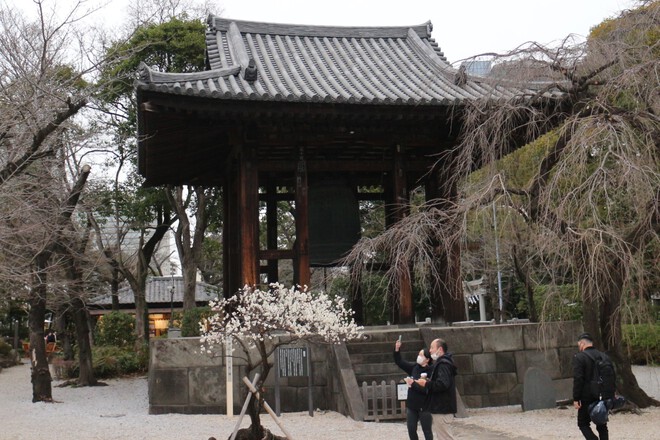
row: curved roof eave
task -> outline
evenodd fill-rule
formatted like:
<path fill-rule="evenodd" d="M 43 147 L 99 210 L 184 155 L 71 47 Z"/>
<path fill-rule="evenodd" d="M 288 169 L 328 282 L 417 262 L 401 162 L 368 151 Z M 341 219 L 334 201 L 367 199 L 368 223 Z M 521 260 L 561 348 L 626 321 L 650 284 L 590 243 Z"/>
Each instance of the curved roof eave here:
<path fill-rule="evenodd" d="M 461 72 L 450 65 L 431 37 L 432 24 L 428 22 L 413 26 L 389 27 L 348 27 L 292 25 L 231 20 L 210 15 L 208 19 L 207 42 L 207 54 L 211 70 L 191 73 L 164 73 L 155 71 L 143 64 L 135 87 L 140 91 L 152 90 L 162 93 L 228 100 L 241 100 L 396 105 L 420 105 L 443 106 L 459 104 L 465 100 L 500 99 L 525 92 L 520 88 L 493 83 L 481 77 L 460 76 Z"/>

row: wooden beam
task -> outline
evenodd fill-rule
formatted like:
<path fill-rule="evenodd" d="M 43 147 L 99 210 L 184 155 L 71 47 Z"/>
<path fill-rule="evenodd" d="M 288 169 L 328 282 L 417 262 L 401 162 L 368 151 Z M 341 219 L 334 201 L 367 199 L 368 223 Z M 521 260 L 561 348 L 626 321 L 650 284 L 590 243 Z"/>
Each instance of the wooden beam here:
<path fill-rule="evenodd" d="M 302 286 L 309 286 L 311 278 L 309 250 L 308 200 L 308 177 L 307 165 L 304 156 L 304 150 L 301 148 L 296 170 L 295 189 L 296 196 L 295 205 L 296 242 L 297 260 L 297 268 L 298 278 L 297 283 Z"/>
<path fill-rule="evenodd" d="M 259 251 L 259 260 L 266 260 L 270 261 L 273 260 L 294 259 L 296 255 L 296 251 L 292 249 L 271 249 L 263 250 L 263 249 Z"/>

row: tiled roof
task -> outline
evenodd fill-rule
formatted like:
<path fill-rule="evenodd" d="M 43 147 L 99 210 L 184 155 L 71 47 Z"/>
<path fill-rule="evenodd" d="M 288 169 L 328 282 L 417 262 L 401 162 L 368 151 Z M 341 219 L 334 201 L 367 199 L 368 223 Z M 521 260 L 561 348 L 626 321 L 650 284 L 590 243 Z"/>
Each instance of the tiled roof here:
<path fill-rule="evenodd" d="M 172 286 L 174 285 L 174 291 L 173 302 L 180 303 L 183 301 L 183 277 L 153 277 L 147 280 L 146 287 L 146 299 L 148 304 L 170 304 L 171 300 Z M 212 285 L 198 281 L 196 285 L 195 302 L 207 302 L 218 297 L 218 289 Z M 133 291 L 128 285 L 118 290 L 119 304 L 135 304 Z M 112 305 L 111 295 L 104 295 L 93 299 L 89 302 L 91 305 L 104 306 Z"/>
<path fill-rule="evenodd" d="M 264 101 L 315 102 L 373 104 L 447 105 L 485 97 L 498 98 L 507 97 L 520 91 L 491 84 L 487 79 L 467 76 L 450 65 L 431 36 L 432 26 L 430 22 L 415 26 L 401 27 L 337 27 L 292 25 L 239 21 L 210 16 L 206 36 L 209 70 L 197 73 L 160 73 L 143 65 L 140 78 L 136 84 L 137 90 L 222 99 Z"/>

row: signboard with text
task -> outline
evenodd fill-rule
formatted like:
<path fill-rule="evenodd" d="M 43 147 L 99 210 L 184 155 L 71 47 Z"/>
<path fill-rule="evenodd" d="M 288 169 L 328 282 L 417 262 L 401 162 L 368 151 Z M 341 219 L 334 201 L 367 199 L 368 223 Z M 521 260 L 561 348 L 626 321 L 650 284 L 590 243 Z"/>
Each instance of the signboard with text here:
<path fill-rule="evenodd" d="M 277 351 L 278 360 L 278 373 L 279 377 L 309 377 L 309 366 L 308 357 L 309 355 L 307 347 L 279 347 Z"/>

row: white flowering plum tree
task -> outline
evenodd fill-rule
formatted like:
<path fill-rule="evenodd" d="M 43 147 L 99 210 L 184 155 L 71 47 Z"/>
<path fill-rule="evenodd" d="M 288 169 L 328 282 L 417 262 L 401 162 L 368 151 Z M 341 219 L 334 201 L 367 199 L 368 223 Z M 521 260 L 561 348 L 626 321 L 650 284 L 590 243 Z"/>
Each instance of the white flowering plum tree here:
<path fill-rule="evenodd" d="M 215 314 L 200 323 L 202 332 L 201 340 L 203 349 L 208 354 L 220 353 L 227 337 L 231 337 L 242 349 L 242 355 L 235 356 L 245 359 L 247 372 L 250 378 L 253 372 L 261 374 L 255 387 L 260 390 L 274 364 L 270 359 L 278 346 L 302 340 L 317 343 L 338 344 L 348 340 L 359 338 L 361 328 L 355 323 L 352 310 L 346 307 L 344 299 L 340 297 L 334 298 L 323 292 L 313 292 L 304 287 L 297 286 L 288 288 L 281 284 L 271 284 L 267 290 L 246 286 L 233 297 L 212 302 L 211 306 Z M 260 413 L 263 403 L 263 392 L 260 397 L 251 401 L 248 410 L 251 420 L 251 426 L 239 432 L 237 439 L 263 439 L 278 438 L 261 426 Z"/>

